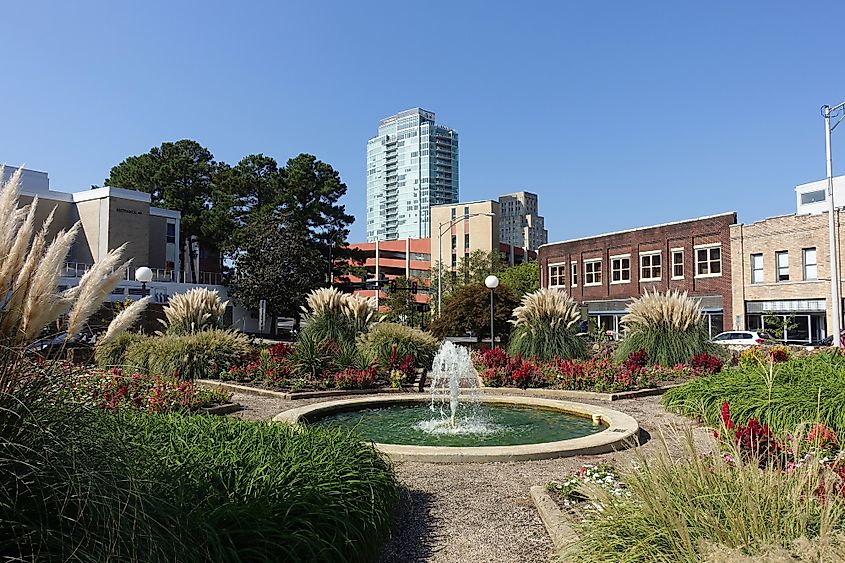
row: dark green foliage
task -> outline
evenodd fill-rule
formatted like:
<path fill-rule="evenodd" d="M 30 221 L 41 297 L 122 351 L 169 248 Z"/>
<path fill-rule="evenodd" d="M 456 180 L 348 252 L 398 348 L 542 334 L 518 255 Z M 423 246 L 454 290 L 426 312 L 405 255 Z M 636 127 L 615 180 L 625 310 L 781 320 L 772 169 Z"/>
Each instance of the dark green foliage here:
<path fill-rule="evenodd" d="M 128 475 L 122 461 L 130 454 L 121 443 L 106 439 L 91 431 L 102 414 L 63 402 L 58 398 L 71 382 L 62 378 L 60 373 L 45 373 L 31 365 L 3 358 L 0 373 L 0 439 L 3 453 L 0 457 L 0 560 L 31 561 L 133 561 L 174 560 L 178 558 L 173 550 L 179 543 L 174 531 L 167 522 L 174 522 L 174 508 L 162 499 L 149 496 L 148 486 Z"/>
<path fill-rule="evenodd" d="M 510 288 L 519 297 L 538 290 L 540 286 L 539 268 L 537 262 L 533 261 L 529 261 L 505 269 L 496 274 L 502 284 Z"/>
<path fill-rule="evenodd" d="M 98 344 L 95 349 L 95 361 L 98 367 L 102 368 L 117 367 L 124 365 L 126 352 L 129 347 L 138 342 L 145 340 L 146 337 L 140 334 L 124 332 L 111 341 L 104 344 Z"/>
<path fill-rule="evenodd" d="M 207 416 L 153 415 L 127 411 L 117 414 L 83 408 L 61 399 L 70 381 L 62 381 L 59 374 L 37 373 L 35 366 L 0 367 L 0 440 L 4 451 L 0 459 L 0 559 L 19 561 L 183 561 L 370 561 L 376 558 L 397 498 L 397 485 L 388 462 L 370 445 L 342 429 L 304 428 Z"/>
<path fill-rule="evenodd" d="M 507 350 L 510 355 L 515 356 L 520 355 L 525 358 L 532 358 L 543 361 L 547 361 L 555 358 L 572 359 L 584 359 L 590 354 L 585 340 L 577 336 L 572 328 L 554 328 L 550 324 L 536 321 L 514 327 L 509 339 Z"/>
<path fill-rule="evenodd" d="M 684 331 L 679 330 L 666 324 L 660 324 L 625 333 L 625 337 L 620 343 L 617 355 L 619 360 L 623 361 L 632 353 L 642 350 L 646 351 L 651 362 L 667 367 L 672 367 L 680 363 L 689 363 L 695 355 L 705 352 L 715 355 L 720 354 L 720 349 L 715 345 L 711 343 L 707 329 L 704 324 L 696 324 Z"/>
<path fill-rule="evenodd" d="M 235 269 L 229 281 L 232 299 L 250 310 L 258 310 L 260 301 L 267 300 L 268 318 L 284 315 L 297 316 L 308 292 L 324 283 L 328 263 L 309 240 L 308 233 L 301 228 L 298 221 L 293 221 L 290 216 L 274 213 L 251 216 L 246 226 L 239 230 L 239 242 L 240 252 L 235 259 Z"/>
<path fill-rule="evenodd" d="M 490 338 L 490 290 L 482 284 L 473 284 L 461 288 L 444 301 L 443 314 L 432 322 L 430 330 L 433 335 L 439 338 L 444 338 L 448 336 L 462 336 L 470 331 L 479 338 Z M 502 284 L 494 292 L 494 328 L 497 337 L 506 338 L 511 329 L 509 320 L 518 303 L 518 299 L 512 290 Z"/>
<path fill-rule="evenodd" d="M 150 374 L 176 375 L 182 379 L 191 380 L 217 376 L 221 370 L 226 370 L 233 366 L 244 364 L 253 350 L 246 336 L 235 331 L 210 330 L 187 335 L 168 335 L 145 337 L 130 344 L 126 350 L 123 360 L 120 364 L 130 370 Z"/>
<path fill-rule="evenodd" d="M 395 357 L 400 361 L 407 356 L 413 357 L 415 366 L 429 369 L 439 346 L 440 342 L 429 334 L 418 329 L 392 323 L 376 323 L 370 327 L 369 331 L 359 338 L 359 346 L 364 353 L 376 359 L 380 366 L 388 366 L 395 349 Z"/>
<path fill-rule="evenodd" d="M 307 332 L 302 332 L 298 336 L 291 354 L 291 363 L 295 371 L 301 375 L 308 376 L 313 379 L 317 379 L 322 375 L 324 370 L 330 366 L 332 362 L 332 354 L 325 340 L 321 339 L 313 333 Z"/>
<path fill-rule="evenodd" d="M 108 432 L 138 454 L 133 457 L 133 472 L 158 484 L 159 495 L 187 510 L 184 533 L 198 541 L 195 547 L 210 553 L 209 560 L 294 561 L 370 561 L 381 547 L 397 497 L 397 484 L 388 463 L 375 449 L 344 429 L 316 427 L 302 431 L 289 425 L 261 423 L 214 417 L 128 415 L 112 420 Z"/>
<path fill-rule="evenodd" d="M 821 353 L 806 357 L 793 358 L 786 362 L 770 365 L 748 365 L 724 370 L 718 374 L 694 380 L 680 387 L 667 391 L 662 400 L 668 409 L 690 416 L 701 416 L 708 424 L 719 426 L 722 403 L 727 401 L 734 419 L 745 423 L 750 417 L 767 424 L 776 431 L 792 431 L 801 423 L 821 422 L 839 433 L 845 432 L 845 355 L 833 353 Z"/>

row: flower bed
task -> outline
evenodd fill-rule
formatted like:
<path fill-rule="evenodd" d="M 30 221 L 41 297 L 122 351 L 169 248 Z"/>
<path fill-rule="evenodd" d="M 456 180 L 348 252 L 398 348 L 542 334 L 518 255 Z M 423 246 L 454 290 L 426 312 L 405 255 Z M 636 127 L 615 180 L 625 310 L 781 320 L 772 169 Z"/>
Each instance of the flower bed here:
<path fill-rule="evenodd" d="M 73 382 L 69 391 L 73 399 L 81 404 L 112 411 L 130 409 L 158 413 L 177 411 L 195 411 L 201 408 L 214 406 L 228 402 L 231 394 L 218 390 L 211 390 L 196 386 L 190 381 L 184 381 L 172 376 L 148 376 L 137 373 L 125 374 L 118 367 L 111 370 L 89 369 L 63 364 L 62 369 L 70 376 L 69 381 Z"/>
<path fill-rule="evenodd" d="M 742 424 L 732 417 L 729 405 L 724 402 L 716 441 L 710 453 L 700 454 L 690 433 L 680 444 L 683 455 L 670 455 L 667 443 L 652 458 L 639 457 L 635 466 L 618 476 L 610 466 L 585 466 L 573 477 L 547 485 L 553 499 L 574 518 L 578 541 L 561 552 L 562 559 L 594 562 L 614 560 L 637 561 L 749 561 L 777 554 L 776 561 L 817 561 L 840 560 L 845 540 L 845 454 L 835 433 L 819 423 L 812 425 L 808 433 L 800 428 L 791 433 L 775 434 L 767 425 L 751 418 Z"/>
<path fill-rule="evenodd" d="M 414 357 L 409 354 L 401 357 L 395 346 L 381 364 L 374 359 L 369 365 L 358 367 L 349 367 L 319 370 L 312 374 L 298 367 L 293 345 L 279 343 L 262 350 L 242 366 L 235 366 L 220 372 L 218 379 L 270 389 L 288 392 L 326 390 L 373 389 L 389 386 L 398 388 L 404 383 L 411 381 L 416 374 L 417 366 Z M 322 345 L 326 355 L 336 357 L 343 352 L 341 347 L 331 342 L 327 342 Z"/>
<path fill-rule="evenodd" d="M 694 357 L 690 365 L 680 365 L 669 369 L 658 365 L 649 365 L 647 354 L 643 351 L 634 352 L 621 364 L 613 362 L 607 355 L 584 360 L 556 359 L 545 362 L 526 359 L 519 356 L 510 356 L 502 349 L 483 350 L 475 355 L 476 367 L 485 385 L 492 387 L 545 388 L 604 392 L 619 392 L 654 387 L 662 383 L 679 381 L 718 372 L 722 367 L 721 360 L 705 353 Z"/>

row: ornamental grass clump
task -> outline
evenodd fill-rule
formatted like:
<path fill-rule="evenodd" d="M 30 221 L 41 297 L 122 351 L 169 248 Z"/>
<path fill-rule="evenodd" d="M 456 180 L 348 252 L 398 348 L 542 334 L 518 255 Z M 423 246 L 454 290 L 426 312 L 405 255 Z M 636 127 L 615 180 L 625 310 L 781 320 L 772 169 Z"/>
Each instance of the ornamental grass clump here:
<path fill-rule="evenodd" d="M 719 353 L 715 346 L 710 343 L 708 333 L 699 304 L 685 293 L 672 290 L 665 293 L 654 292 L 650 293 L 646 290 L 642 297 L 634 300 L 629 307 L 628 313 L 622 318 L 624 329 L 624 337 L 617 352 L 619 359 L 623 361 L 632 353 L 644 350 L 652 362 L 668 367 L 690 362 L 694 356 L 705 352 L 713 354 Z"/>
<path fill-rule="evenodd" d="M 667 409 L 689 416 L 699 417 L 709 424 L 719 425 L 722 404 L 727 401 L 736 417 L 741 420 L 755 419 L 770 426 L 776 431 L 784 431 L 816 421 L 824 424 L 838 433 L 845 433 L 845 356 L 838 353 L 823 352 L 803 357 L 794 357 L 787 362 L 775 363 L 772 357 L 766 365 L 750 363 L 726 370 L 711 376 L 694 380 L 666 392 L 662 400 Z"/>
<path fill-rule="evenodd" d="M 572 298 L 562 291 L 544 288 L 528 294 L 523 297 L 520 304 L 513 312 L 513 318 L 509 322 L 514 325 L 508 346 L 508 353 L 545 361 L 555 358 L 582 358 L 587 356 L 587 347 L 585 341 L 577 336 L 575 328 L 580 319 L 578 304 Z"/>
<path fill-rule="evenodd" d="M 354 341 L 357 335 L 367 330 L 374 317 L 375 309 L 375 300 L 343 293 L 333 288 L 320 288 L 311 292 L 306 299 L 307 307 L 302 307 L 304 327 L 302 333 L 307 334 L 319 340 L 331 340 L 337 342 Z"/>
<path fill-rule="evenodd" d="M 655 456 L 638 456 L 636 466 L 622 474 L 626 495 L 614 495 L 600 489 L 594 489 L 594 501 L 601 509 L 588 512 L 577 526 L 578 541 L 561 554 L 563 559 L 590 562 L 619 561 L 667 561 L 692 563 L 706 560 L 715 550 L 740 551 L 747 556 L 758 557 L 776 551 L 789 554 L 788 561 L 798 556 L 799 545 L 809 541 L 823 546 L 845 533 L 845 497 L 831 494 L 820 496 L 819 491 L 831 490 L 839 478 L 815 455 L 788 471 L 775 464 L 761 464 L 757 457 L 744 455 L 729 441 L 721 451 L 714 441 L 712 453 L 702 455 L 697 451 L 692 435 L 688 433 L 680 442 L 681 457 L 669 455 L 669 442 L 664 436 Z M 836 560 L 821 558 L 812 561 Z"/>
<path fill-rule="evenodd" d="M 194 288 L 182 293 L 176 294 L 169 298 L 168 303 L 163 309 L 166 319 L 159 319 L 166 328 L 166 333 L 179 335 L 190 334 L 207 330 L 219 329 L 223 327 L 223 318 L 228 301 L 224 302 L 220 299 L 218 291 L 205 288 Z"/>
<path fill-rule="evenodd" d="M 373 325 L 368 332 L 359 336 L 357 346 L 369 356 L 376 359 L 381 366 L 389 367 L 392 358 L 401 362 L 405 357 L 411 357 L 415 367 L 429 369 L 440 344 L 438 340 L 429 334 L 418 329 L 394 323 L 379 322 Z"/>

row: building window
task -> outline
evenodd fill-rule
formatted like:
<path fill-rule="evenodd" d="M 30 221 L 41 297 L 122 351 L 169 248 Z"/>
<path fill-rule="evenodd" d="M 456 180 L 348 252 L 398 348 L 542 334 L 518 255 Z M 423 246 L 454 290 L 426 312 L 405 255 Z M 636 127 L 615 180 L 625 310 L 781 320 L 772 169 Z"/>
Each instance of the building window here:
<path fill-rule="evenodd" d="M 572 262 L 571 267 L 571 277 L 572 275 L 571 285 L 574 287 L 578 285 L 578 267 L 577 262 Z"/>
<path fill-rule="evenodd" d="M 549 266 L 549 287 L 565 287 L 566 268 L 565 264 L 554 264 Z"/>
<path fill-rule="evenodd" d="M 764 275 L 763 258 L 763 254 L 751 254 L 751 283 L 763 283 Z"/>
<path fill-rule="evenodd" d="M 684 254 L 683 249 L 672 249 L 672 279 L 683 279 L 684 275 Z"/>
<path fill-rule="evenodd" d="M 453 252 L 456 250 L 457 246 L 457 239 L 456 235 L 451 235 L 451 248 Z"/>
<path fill-rule="evenodd" d="M 804 193 L 800 194 L 801 204 L 808 204 L 818 202 L 825 201 L 826 197 L 826 190 L 823 189 Z"/>
<path fill-rule="evenodd" d="M 778 282 L 789 281 L 789 268 L 788 251 L 776 252 L 776 281 Z"/>
<path fill-rule="evenodd" d="M 584 285 L 587 286 L 601 285 L 602 281 L 601 271 L 602 269 L 602 265 L 601 258 L 597 260 L 593 260 L 585 261 L 584 264 L 585 274 Z"/>
<path fill-rule="evenodd" d="M 653 253 L 640 253 L 640 280 L 643 281 L 659 280 L 662 276 L 662 256 L 660 252 Z"/>
<path fill-rule="evenodd" d="M 166 228 L 166 243 L 176 243 L 176 227 L 175 223 L 168 222 Z"/>
<path fill-rule="evenodd" d="M 816 248 L 805 248 L 803 251 L 803 279 L 809 281 L 818 279 L 817 268 Z"/>
<path fill-rule="evenodd" d="M 469 212 L 469 207 L 464 207 L 464 217 L 468 217 L 470 213 Z"/>
<path fill-rule="evenodd" d="M 456 208 L 452 208 L 451 211 L 451 218 L 454 220 L 456 217 Z"/>
<path fill-rule="evenodd" d="M 469 249 L 470 245 L 470 237 L 469 233 L 465 233 L 464 236 L 464 247 L 465 249 Z"/>
<path fill-rule="evenodd" d="M 451 266 L 453 269 L 456 268 L 457 264 L 457 256 L 456 254 L 452 254 L 451 257 Z"/>
<path fill-rule="evenodd" d="M 630 255 L 624 255 L 620 256 L 611 256 L 611 283 L 626 283 L 630 282 Z"/>
<path fill-rule="evenodd" d="M 696 277 L 710 277 L 721 276 L 721 245 L 716 246 L 696 247 Z"/>

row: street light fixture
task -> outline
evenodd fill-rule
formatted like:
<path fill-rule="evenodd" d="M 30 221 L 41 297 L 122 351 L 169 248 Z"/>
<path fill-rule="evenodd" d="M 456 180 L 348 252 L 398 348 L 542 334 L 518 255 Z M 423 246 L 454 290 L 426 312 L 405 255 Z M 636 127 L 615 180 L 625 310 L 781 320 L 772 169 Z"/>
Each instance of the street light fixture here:
<path fill-rule="evenodd" d="M 840 288 L 838 264 L 838 239 L 836 233 L 836 225 L 834 217 L 835 209 L 834 200 L 831 141 L 831 133 L 845 116 L 845 101 L 833 107 L 822 105 L 821 111 L 824 118 L 825 128 L 826 156 L 826 166 L 828 187 L 827 191 L 829 223 L 829 236 L 831 280 L 832 322 L 831 332 L 832 336 L 832 346 L 841 347 L 840 333 L 841 329 L 841 309 Z M 839 119 L 831 126 L 831 116 L 839 113 Z"/>
<path fill-rule="evenodd" d="M 152 281 L 153 275 L 152 271 L 149 267 L 143 266 L 136 269 L 135 274 L 135 279 L 142 284 L 142 297 L 147 297 L 147 288 L 146 284 Z"/>
<path fill-rule="evenodd" d="M 491 350 L 495 348 L 494 327 L 494 290 L 499 286 L 499 279 L 494 275 L 489 275 L 485 280 L 486 287 L 490 289 L 490 319 L 491 341 Z"/>
<path fill-rule="evenodd" d="M 440 318 L 442 310 L 442 237 L 447 230 L 451 230 L 452 227 L 467 219 L 478 216 L 482 216 L 495 217 L 495 213 L 491 212 L 479 212 L 461 216 L 461 217 L 454 219 L 449 222 L 443 222 L 439 224 L 438 239 L 438 292 L 437 315 Z"/>

